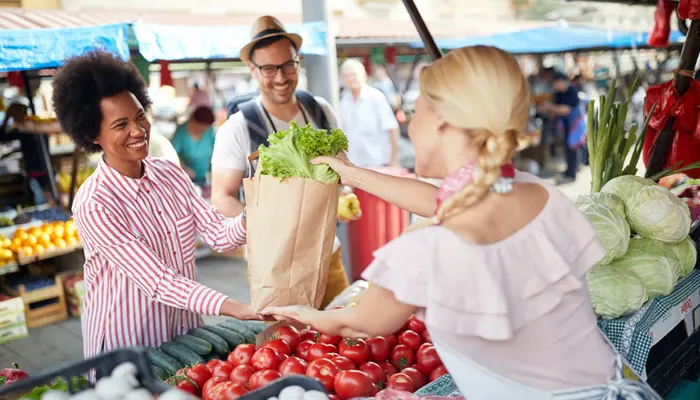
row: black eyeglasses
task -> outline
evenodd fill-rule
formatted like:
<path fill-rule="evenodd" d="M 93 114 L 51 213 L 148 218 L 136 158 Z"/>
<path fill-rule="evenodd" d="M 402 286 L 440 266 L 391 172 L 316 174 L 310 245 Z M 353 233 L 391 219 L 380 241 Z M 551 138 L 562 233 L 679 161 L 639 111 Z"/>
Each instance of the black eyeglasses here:
<path fill-rule="evenodd" d="M 266 65 L 260 66 L 254 63 L 252 64 L 260 70 L 263 76 L 269 78 L 274 77 L 277 73 L 278 70 L 281 70 L 284 75 L 292 75 L 298 72 L 299 61 L 292 60 L 279 65 Z"/>

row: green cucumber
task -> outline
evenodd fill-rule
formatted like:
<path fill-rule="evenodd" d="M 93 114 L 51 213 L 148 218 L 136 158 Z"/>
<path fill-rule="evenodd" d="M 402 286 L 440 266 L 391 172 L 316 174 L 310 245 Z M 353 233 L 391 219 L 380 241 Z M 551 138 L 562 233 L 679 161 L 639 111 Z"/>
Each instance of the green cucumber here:
<path fill-rule="evenodd" d="M 163 381 L 167 380 L 171 375 L 171 374 L 166 371 L 166 370 L 155 365 L 151 365 L 154 374 L 158 380 Z"/>
<path fill-rule="evenodd" d="M 188 335 L 180 335 L 172 338 L 172 342 L 173 341 L 182 345 L 188 348 L 196 353 L 201 356 L 206 356 L 212 352 L 212 345 L 208 343 L 208 342 L 196 337 Z"/>
<path fill-rule="evenodd" d="M 209 326 L 204 326 L 202 329 L 206 330 L 215 334 L 223 338 L 228 344 L 230 349 L 235 349 L 239 344 L 246 343 L 245 338 L 240 334 L 224 327 L 216 325 L 211 325 Z"/>
<path fill-rule="evenodd" d="M 188 331 L 187 334 L 204 340 L 212 345 L 213 352 L 223 355 L 228 355 L 231 350 L 229 347 L 227 342 L 220 336 L 216 334 L 206 330 L 199 328 L 193 328 Z"/>
<path fill-rule="evenodd" d="M 165 353 L 157 349 L 151 348 L 146 348 L 147 354 L 152 364 L 165 370 L 172 375 L 176 373 L 180 368 L 185 367 L 182 363 Z"/>
<path fill-rule="evenodd" d="M 199 355 L 193 351 L 186 347 L 180 344 L 173 342 L 165 342 L 160 346 L 160 350 L 161 350 L 168 355 L 178 360 L 182 363 L 187 366 L 191 366 L 200 363 L 204 363 L 204 359 Z"/>
<path fill-rule="evenodd" d="M 252 321 L 246 322 L 245 323 L 249 328 L 251 330 L 257 335 L 265 330 L 266 326 L 263 322 Z"/>
<path fill-rule="evenodd" d="M 256 334 L 244 323 L 240 321 L 233 319 L 227 319 L 217 324 L 217 325 L 234 331 L 238 333 L 244 337 L 247 343 L 255 344 L 255 338 Z"/>

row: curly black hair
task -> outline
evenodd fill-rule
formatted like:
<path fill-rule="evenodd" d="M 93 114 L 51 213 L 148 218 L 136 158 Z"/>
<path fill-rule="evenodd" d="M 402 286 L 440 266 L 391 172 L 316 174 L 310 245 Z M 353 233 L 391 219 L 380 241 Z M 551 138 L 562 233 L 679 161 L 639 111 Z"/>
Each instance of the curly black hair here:
<path fill-rule="evenodd" d="M 116 56 L 108 52 L 100 50 L 94 50 L 79 56 L 69 58 L 55 76 L 52 83 L 53 89 L 52 99 L 57 118 L 63 131 L 68 134 L 78 147 L 89 153 L 94 153 L 100 151 L 101 147 L 93 142 L 99 135 L 101 121 L 103 117 L 100 106 L 101 99 L 116 95 L 125 91 L 131 92 L 146 110 L 151 104 L 146 85 L 134 66 L 128 61 L 123 61 Z"/>

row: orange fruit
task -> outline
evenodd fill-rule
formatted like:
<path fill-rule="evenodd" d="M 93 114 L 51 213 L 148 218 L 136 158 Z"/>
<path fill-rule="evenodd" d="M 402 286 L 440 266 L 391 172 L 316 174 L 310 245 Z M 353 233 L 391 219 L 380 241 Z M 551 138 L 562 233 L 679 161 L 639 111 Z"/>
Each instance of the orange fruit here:
<path fill-rule="evenodd" d="M 70 224 L 72 225 L 66 225 L 64 229 L 65 229 L 65 236 L 75 236 L 75 235 L 77 231 L 74 225 Z"/>
<path fill-rule="evenodd" d="M 8 248 L 9 247 L 12 245 L 12 240 L 7 238 L 3 238 L 2 241 L 2 247 Z"/>
<path fill-rule="evenodd" d="M 23 242 L 24 245 L 27 246 L 33 246 L 37 244 L 38 240 L 37 241 L 37 236 L 31 235 L 29 235 Z"/>
<path fill-rule="evenodd" d="M 56 246 L 52 243 L 48 243 L 50 244 L 46 245 L 46 250 L 48 251 L 52 251 L 56 249 Z"/>
<path fill-rule="evenodd" d="M 63 238 L 65 233 L 65 229 L 63 225 L 58 225 L 54 227 L 54 229 L 53 234 L 57 237 Z"/>
<path fill-rule="evenodd" d="M 38 245 L 34 246 L 34 253 L 37 254 L 43 254 L 45 251 L 46 250 L 44 246 L 40 244 L 36 244 Z"/>
<path fill-rule="evenodd" d="M 54 243 L 57 248 L 62 249 L 66 247 L 67 245 L 66 241 L 65 240 L 61 238 L 61 239 L 54 240 Z"/>
<path fill-rule="evenodd" d="M 42 226 L 42 231 L 47 234 L 51 235 L 54 229 L 54 226 L 50 224 L 46 224 Z"/>
<path fill-rule="evenodd" d="M 56 243 L 55 242 L 60 239 L 63 239 L 63 234 L 59 235 L 58 232 L 54 231 L 51 235 L 52 242 Z"/>
<path fill-rule="evenodd" d="M 77 245 L 78 243 L 77 239 L 76 238 L 71 236 L 66 239 L 66 242 L 67 246 L 72 247 Z"/>
<path fill-rule="evenodd" d="M 47 233 L 42 233 L 38 238 L 38 243 L 44 246 L 44 247 L 51 243 L 51 236 Z"/>
<path fill-rule="evenodd" d="M 32 247 L 28 246 L 25 246 L 21 249 L 24 256 L 31 256 L 34 254 L 34 250 Z"/>
<path fill-rule="evenodd" d="M 40 233 L 41 233 L 41 229 L 37 227 L 32 227 L 26 232 L 30 235 L 36 235 Z"/>
<path fill-rule="evenodd" d="M 75 228 L 74 222 L 72 219 L 67 221 L 64 224 L 65 229 L 70 229 Z"/>
<path fill-rule="evenodd" d="M 18 228 L 14 235 L 14 238 L 16 238 L 22 241 L 23 241 L 29 236 L 27 232 L 20 228 L 19 230 Z"/>
<path fill-rule="evenodd" d="M 23 240 L 19 238 L 13 238 L 12 241 L 11 245 L 18 247 L 20 247 L 22 246 L 22 242 Z"/>

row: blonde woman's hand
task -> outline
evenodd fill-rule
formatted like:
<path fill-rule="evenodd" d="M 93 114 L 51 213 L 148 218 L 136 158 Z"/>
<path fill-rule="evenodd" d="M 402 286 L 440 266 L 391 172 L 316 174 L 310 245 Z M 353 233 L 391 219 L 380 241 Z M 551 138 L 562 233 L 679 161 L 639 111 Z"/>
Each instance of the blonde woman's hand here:
<path fill-rule="evenodd" d="M 337 173 L 341 179 L 341 183 L 352 187 L 352 173 L 357 167 L 349 161 L 345 152 L 341 151 L 335 157 L 327 156 L 318 157 L 310 161 L 313 165 L 326 164 Z"/>

